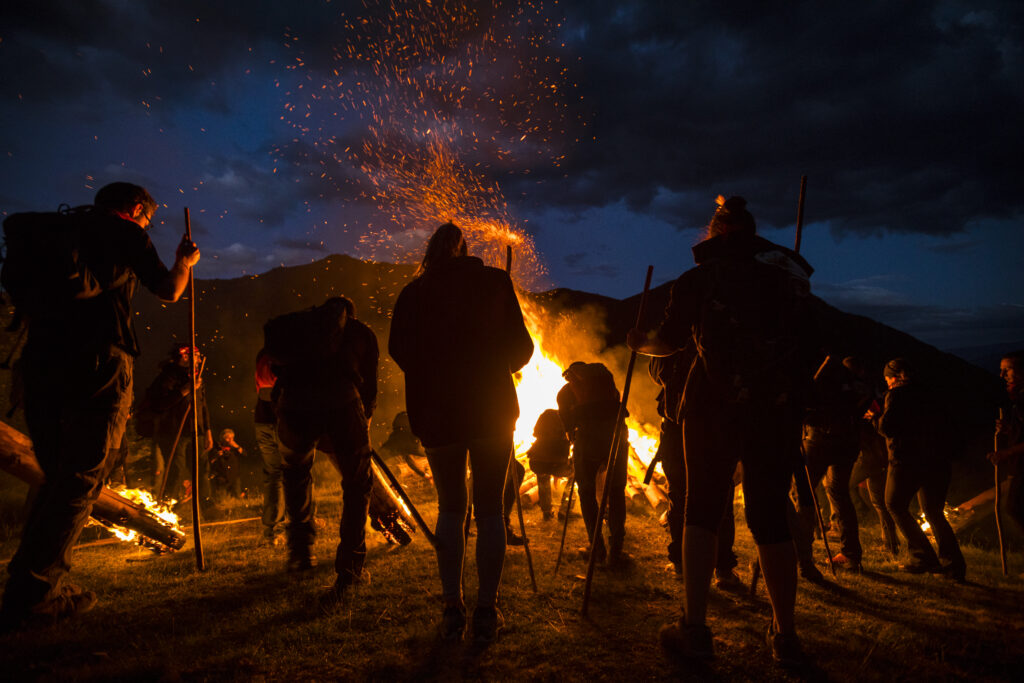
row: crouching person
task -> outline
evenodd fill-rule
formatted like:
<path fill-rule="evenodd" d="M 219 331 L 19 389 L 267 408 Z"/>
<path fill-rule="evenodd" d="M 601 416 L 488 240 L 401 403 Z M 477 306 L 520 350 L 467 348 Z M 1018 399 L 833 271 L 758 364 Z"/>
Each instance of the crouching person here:
<path fill-rule="evenodd" d="M 346 298 L 333 296 L 317 307 L 281 316 L 264 325 L 265 347 L 277 379 L 273 394 L 287 514 L 288 571 L 300 573 L 317 565 L 312 549 L 316 534 L 312 478 L 314 448 L 329 455 L 342 476 L 343 506 L 335 565 L 337 576 L 334 586 L 322 597 L 321 604 L 326 610 L 338 604 L 352 585 L 361 582 L 366 551 L 365 531 L 371 483 L 369 424 L 375 405 L 377 389 L 378 346 L 375 334 L 355 317 L 355 306 Z"/>

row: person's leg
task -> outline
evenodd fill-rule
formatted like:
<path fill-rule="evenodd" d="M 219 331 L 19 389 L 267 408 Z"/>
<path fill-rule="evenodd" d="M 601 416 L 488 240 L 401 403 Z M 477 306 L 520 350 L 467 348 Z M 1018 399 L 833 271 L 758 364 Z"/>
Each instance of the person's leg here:
<path fill-rule="evenodd" d="M 367 419 L 361 401 L 355 400 L 336 412 L 329 421 L 328 436 L 329 446 L 342 477 L 343 494 L 339 544 L 336 551 L 335 568 L 337 575 L 336 588 L 342 588 L 358 581 L 361 576 L 366 554 L 365 531 L 372 484 L 371 457 Z"/>
<path fill-rule="evenodd" d="M 618 451 L 612 476 L 609 483 L 609 493 L 607 505 L 607 526 L 609 535 L 608 554 L 608 561 L 612 566 L 624 559 L 623 550 L 625 531 L 626 508 L 625 501 L 625 491 L 628 469 L 628 443 L 626 437 L 626 427 L 622 424 Z"/>
<path fill-rule="evenodd" d="M 877 471 L 871 471 L 866 481 L 870 499 L 878 517 L 884 545 L 894 560 L 898 555 L 900 546 L 896 531 L 895 523 L 885 504 L 885 493 L 887 474 L 885 468 Z"/>
<path fill-rule="evenodd" d="M 435 532 L 438 541 L 436 552 L 443 597 L 446 606 L 464 609 L 462 579 L 465 545 L 464 524 L 467 508 L 467 487 L 466 482 L 467 448 L 464 444 L 452 444 L 441 447 L 425 449 L 438 498 L 438 516 Z"/>
<path fill-rule="evenodd" d="M 300 571 L 312 567 L 315 563 L 312 548 L 315 540 L 316 530 L 313 520 L 315 509 L 313 490 L 312 471 L 314 459 L 314 447 L 319 434 L 319 420 L 313 415 L 302 413 L 284 413 L 279 414 L 276 432 L 278 447 L 282 460 L 282 476 L 286 512 L 289 520 L 286 529 L 289 555 L 288 568 L 294 571 Z"/>
<path fill-rule="evenodd" d="M 668 485 L 669 509 L 667 515 L 667 523 L 670 539 L 667 551 L 669 560 L 675 567 L 677 573 L 682 574 L 682 542 L 685 517 L 686 491 L 686 468 L 683 455 L 682 438 L 682 429 L 679 424 L 668 420 L 663 420 L 658 450 L 662 466 Z"/>
<path fill-rule="evenodd" d="M 910 503 L 920 487 L 922 481 L 917 471 L 919 468 L 896 463 L 890 463 L 888 471 L 885 495 L 886 506 L 895 523 L 906 540 L 911 559 L 908 569 L 912 571 L 926 571 L 939 568 L 939 561 L 928 539 L 909 510 Z"/>
<path fill-rule="evenodd" d="M 131 401 L 132 359 L 121 351 L 111 352 L 91 357 L 91 362 L 63 367 L 49 357 L 26 362 L 25 411 L 38 462 L 46 477 L 31 508 L 17 552 L 8 567 L 9 579 L 4 593 L 4 613 L 22 614 L 49 599 L 57 599 L 61 590 L 61 582 L 71 568 L 72 552 L 109 472 L 108 452 L 119 444 L 124 432 Z"/>
<path fill-rule="evenodd" d="M 282 464 L 282 457 L 279 450 L 274 424 L 255 423 L 257 445 L 263 464 L 264 485 L 263 490 L 264 499 L 261 519 L 264 539 L 273 542 L 284 519 L 284 494 Z"/>
<path fill-rule="evenodd" d="M 925 472 L 923 484 L 918 493 L 918 499 L 921 509 L 932 529 L 938 548 L 938 556 L 950 573 L 953 578 L 963 581 L 966 571 L 966 564 L 954 531 L 945 516 L 944 510 L 951 477 L 951 466 L 948 460 L 936 459 Z"/>
<path fill-rule="evenodd" d="M 824 485 L 831 506 L 835 513 L 840 538 L 842 555 L 855 565 L 859 565 L 862 559 L 863 553 L 859 537 L 859 530 L 856 509 L 850 496 L 849 483 L 856 456 L 855 452 L 840 453 L 827 469 Z"/>
<path fill-rule="evenodd" d="M 551 489 L 552 475 L 539 472 L 535 469 L 538 489 L 538 504 L 542 512 L 543 518 L 546 520 L 552 518 L 552 494 Z"/>
<path fill-rule="evenodd" d="M 598 455 L 583 449 L 574 451 L 573 463 L 581 514 L 584 520 L 589 545 L 594 536 L 594 531 L 598 508 L 598 497 L 600 493 L 597 488 L 598 474 L 602 461 Z M 597 559 L 602 562 L 606 555 L 602 533 L 598 533 L 596 546 L 594 550 L 597 554 Z"/>
<path fill-rule="evenodd" d="M 473 502 L 475 519 L 478 532 L 476 547 L 476 556 L 479 582 L 477 608 L 491 608 L 496 604 L 506 546 L 505 529 L 502 505 L 502 495 L 513 447 L 511 435 L 492 438 L 471 440 L 469 444 L 469 458 L 474 480 Z"/>

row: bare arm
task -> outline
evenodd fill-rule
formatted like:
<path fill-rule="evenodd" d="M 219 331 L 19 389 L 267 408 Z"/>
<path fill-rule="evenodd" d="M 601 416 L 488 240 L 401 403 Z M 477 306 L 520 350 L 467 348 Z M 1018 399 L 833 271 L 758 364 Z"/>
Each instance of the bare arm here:
<path fill-rule="evenodd" d="M 200 252 L 194 242 L 183 239 L 177 248 L 175 263 L 154 291 L 155 295 L 162 300 L 168 302 L 175 302 L 181 297 L 189 281 L 189 276 L 191 269 L 200 260 Z"/>

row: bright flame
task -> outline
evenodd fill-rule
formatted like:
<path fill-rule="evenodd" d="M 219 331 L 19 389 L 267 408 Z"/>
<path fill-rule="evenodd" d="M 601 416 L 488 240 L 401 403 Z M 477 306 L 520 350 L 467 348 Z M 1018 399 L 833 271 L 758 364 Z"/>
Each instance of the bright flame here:
<path fill-rule="evenodd" d="M 129 500 L 145 508 L 148 512 L 162 520 L 170 526 L 177 527 L 179 523 L 179 517 L 173 511 L 173 507 L 177 502 L 171 498 L 162 503 L 157 501 L 148 490 L 118 487 L 110 489 Z M 144 543 L 146 539 L 137 532 L 122 526 L 113 524 L 102 524 L 106 528 L 117 538 L 122 541 Z M 101 524 L 91 519 L 89 524 Z"/>

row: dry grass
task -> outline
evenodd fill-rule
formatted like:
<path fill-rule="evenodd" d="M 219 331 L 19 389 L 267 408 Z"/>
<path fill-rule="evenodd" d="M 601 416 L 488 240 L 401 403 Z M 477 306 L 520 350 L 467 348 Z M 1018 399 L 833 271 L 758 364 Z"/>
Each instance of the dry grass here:
<path fill-rule="evenodd" d="M 1024 582 L 1002 579 L 996 554 L 967 547 L 971 584 L 962 587 L 935 576 L 905 577 L 869 549 L 864 576 L 841 577 L 832 590 L 801 584 L 798 612 L 801 634 L 815 666 L 795 676 L 772 667 L 763 638 L 770 611 L 762 589 L 756 598 L 712 591 L 710 618 L 719 657 L 709 666 L 693 666 L 668 659 L 658 646 L 657 629 L 677 614 L 683 586 L 664 571 L 666 535 L 651 514 L 637 509 L 629 515 L 627 548 L 635 557 L 635 569 L 625 574 L 596 573 L 589 619 L 580 615 L 583 563 L 572 559 L 552 575 L 561 525 L 542 522 L 538 510 L 526 510 L 540 593 L 532 593 L 523 549 L 509 548 L 501 602 L 508 626 L 490 648 L 440 643 L 434 635 L 440 610 L 434 553 L 420 536 L 408 547 L 388 546 L 373 532 L 367 567 L 373 578 L 340 613 L 323 617 L 316 606 L 316 595 L 332 581 L 339 491 L 334 479 L 319 488 L 320 510 L 329 527 L 316 544 L 321 566 L 301 578 L 285 574 L 283 550 L 256 547 L 259 522 L 211 527 L 203 534 L 208 571 L 198 572 L 190 549 L 163 557 L 119 544 L 79 550 L 73 579 L 97 591 L 101 601 L 93 612 L 57 626 L 0 637 L 0 678 L 8 680 L 595 680 L 764 680 L 796 678 L 850 680 L 1010 680 L 1019 672 Z M 753 548 L 741 522 L 737 542 L 742 578 Z M 567 550 L 586 542 L 578 515 L 570 526 Z M 429 489 L 418 488 L 425 518 L 435 518 Z M 475 595 L 475 567 L 470 557 L 466 573 L 469 606 Z M 866 529 L 865 547 L 878 545 L 874 527 Z M 0 546 L 0 557 L 11 556 L 13 539 Z M 253 513 L 239 506 L 230 512 L 239 518 Z"/>

